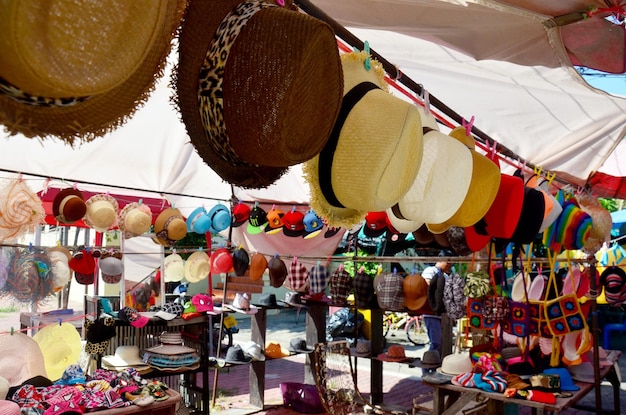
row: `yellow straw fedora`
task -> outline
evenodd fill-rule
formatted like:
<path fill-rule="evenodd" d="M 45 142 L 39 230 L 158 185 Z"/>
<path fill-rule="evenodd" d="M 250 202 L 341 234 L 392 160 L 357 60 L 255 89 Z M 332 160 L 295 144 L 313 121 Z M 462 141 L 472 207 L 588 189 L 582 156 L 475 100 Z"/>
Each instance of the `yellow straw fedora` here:
<path fill-rule="evenodd" d="M 78 363 L 82 349 L 81 337 L 76 329 L 72 324 L 66 323 L 60 324 L 52 324 L 45 327 L 38 331 L 32 338 L 38 343 L 43 355 L 47 376 L 50 380 L 55 381 L 61 378 L 68 366 Z"/>
<path fill-rule="evenodd" d="M 390 94 L 385 80 L 382 65 L 371 57 L 366 51 L 345 54 L 341 56 L 344 78 L 344 97 L 340 114 L 330 139 L 320 154 L 305 163 L 303 169 L 311 194 L 311 207 L 332 226 L 350 227 L 360 222 L 368 211 L 382 211 L 394 205 L 408 191 L 416 177 L 421 163 L 423 150 L 421 117 L 415 106 Z M 369 61 L 369 70 L 365 67 Z"/>
<path fill-rule="evenodd" d="M 266 1 L 223 0 L 190 2 L 180 34 L 178 71 L 176 83 L 177 103 L 192 143 L 205 162 L 223 179 L 234 185 L 251 188 L 267 187 L 282 175 L 288 167 L 308 160 L 320 151 L 328 139 L 341 104 L 342 88 L 341 66 L 334 32 L 329 25 L 312 17 Z"/>
<path fill-rule="evenodd" d="M 472 165 L 472 171 L 470 184 L 466 196 L 458 210 L 446 221 L 439 223 L 427 223 L 427 227 L 432 233 L 439 234 L 444 232 L 452 226 L 465 227 L 470 226 L 478 222 L 486 213 L 495 199 L 500 183 L 500 170 L 496 164 L 483 155 L 478 153 L 474 149 L 475 144 L 473 138 L 466 133 L 465 127 L 457 127 L 448 134 L 469 148 L 473 160 Z"/>
<path fill-rule="evenodd" d="M 196 251 L 189 256 L 185 263 L 185 268 L 184 272 L 185 278 L 188 282 L 193 283 L 198 282 L 207 278 L 209 273 L 211 269 L 210 262 L 210 258 L 206 252 L 202 251 Z"/>
<path fill-rule="evenodd" d="M 77 141 L 89 141 L 122 125 L 147 98 L 157 78 L 161 77 L 172 42 L 185 8 L 186 0 L 140 0 L 132 1 L 104 0 L 95 2 L 51 0 L 46 2 L 9 0 L 0 9 L 0 79 L 0 121 L 11 134 L 21 133 L 29 137 L 56 136 L 71 144 Z"/>

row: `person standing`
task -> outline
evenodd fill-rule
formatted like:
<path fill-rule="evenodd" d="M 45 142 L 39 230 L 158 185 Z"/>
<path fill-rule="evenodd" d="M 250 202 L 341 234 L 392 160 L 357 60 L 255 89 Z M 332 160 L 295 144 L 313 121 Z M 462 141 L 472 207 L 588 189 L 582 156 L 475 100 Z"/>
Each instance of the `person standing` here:
<path fill-rule="evenodd" d="M 451 267 L 448 262 L 441 261 L 432 266 L 428 267 L 422 272 L 422 276 L 428 284 L 428 301 L 433 313 L 432 315 L 425 315 L 423 316 L 430 342 L 430 350 L 437 350 L 442 357 L 442 329 L 441 318 L 442 314 L 446 312 L 445 306 L 443 300 L 443 295 L 445 286 L 445 282 Z"/>

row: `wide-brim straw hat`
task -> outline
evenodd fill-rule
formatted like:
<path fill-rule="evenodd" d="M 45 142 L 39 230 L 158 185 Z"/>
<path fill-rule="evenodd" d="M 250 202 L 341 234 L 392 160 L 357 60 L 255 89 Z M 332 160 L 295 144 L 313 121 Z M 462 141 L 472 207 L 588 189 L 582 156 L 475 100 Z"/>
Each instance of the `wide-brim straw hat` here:
<path fill-rule="evenodd" d="M 187 225 L 183 216 L 180 211 L 176 208 L 169 207 L 160 213 L 155 221 L 154 230 L 155 235 L 153 239 L 156 243 L 166 246 L 170 246 L 182 239 L 187 235 Z"/>
<path fill-rule="evenodd" d="M 164 258 L 164 274 L 165 282 L 176 282 L 180 281 L 184 278 L 185 274 L 185 268 L 183 258 L 178 254 L 171 254 Z"/>
<path fill-rule="evenodd" d="M 442 223 L 452 217 L 461 206 L 469 190 L 472 177 L 473 163 L 471 152 L 466 145 L 451 137 L 436 130 L 424 128 L 424 154 L 420 170 L 410 188 L 399 200 L 397 208 L 392 209 L 396 217 L 423 223 Z"/>
<path fill-rule="evenodd" d="M 23 382 L 36 376 L 42 376 L 47 377 L 43 354 L 37 342 L 27 334 L 17 333 L 0 335 L 0 350 L 2 350 L 2 354 L 0 354 L 0 373 L 8 382 L 10 386 L 14 386 L 22 384 Z"/>
<path fill-rule="evenodd" d="M 385 80 L 383 66 L 364 51 L 341 55 L 344 78 L 344 97 L 341 113 L 331 137 L 321 153 L 303 165 L 303 171 L 310 188 L 312 208 L 332 226 L 352 227 L 360 222 L 367 212 L 383 211 L 397 203 L 410 188 L 416 177 L 421 163 L 423 150 L 421 117 L 415 106 L 390 94 Z M 370 64 L 369 71 L 364 66 L 368 59 Z"/>
<path fill-rule="evenodd" d="M 0 121 L 11 134 L 21 133 L 29 137 L 56 136 L 71 144 L 77 141 L 90 141 L 122 125 L 148 97 L 156 81 L 162 74 L 173 39 L 185 8 L 185 0 L 141 0 L 129 2 L 104 1 L 84 3 L 56 1 L 43 4 L 14 0 L 4 5 L 0 11 L 0 19 L 4 22 L 0 34 L 3 42 L 0 48 L 0 75 L 5 81 L 5 92 L 0 94 Z"/>
<path fill-rule="evenodd" d="M 195 283 L 207 278 L 211 268 L 210 263 L 210 259 L 207 253 L 203 251 L 196 251 L 189 256 L 185 263 L 185 270 L 184 274 L 187 281 L 191 283 Z"/>
<path fill-rule="evenodd" d="M 152 212 L 149 206 L 145 204 L 136 202 L 126 204 L 119 213 L 118 226 L 126 239 L 133 237 L 139 236 L 149 231 L 152 224 Z"/>
<path fill-rule="evenodd" d="M 99 232 L 104 232 L 112 228 L 117 224 L 117 220 L 119 209 L 119 205 L 116 199 L 112 196 L 108 194 L 98 194 L 91 197 L 85 202 L 87 209 L 85 216 L 83 220 L 85 224 Z"/>
<path fill-rule="evenodd" d="M 179 38 L 179 63 L 175 81 L 178 106 L 192 143 L 205 162 L 223 179 L 234 185 L 249 188 L 267 187 L 279 178 L 288 167 L 305 161 L 318 154 L 328 139 L 339 110 L 342 94 L 342 76 L 335 36 L 329 25 L 308 15 L 264 2 L 242 2 L 236 0 L 190 2 Z"/>
<path fill-rule="evenodd" d="M 53 200 L 52 207 L 53 216 L 54 216 L 56 220 L 62 223 L 69 224 L 73 223 L 83 218 L 86 213 L 87 208 L 81 191 L 73 188 L 67 188 L 59 191 Z"/>
<path fill-rule="evenodd" d="M 55 381 L 61 378 L 66 368 L 71 365 L 78 363 L 82 349 L 81 337 L 74 325 L 66 323 L 60 324 L 52 324 L 45 327 L 38 331 L 33 337 L 41 349 L 44 359 L 47 376 L 50 380 Z"/>
<path fill-rule="evenodd" d="M 500 171 L 497 165 L 492 161 L 483 155 L 474 150 L 474 140 L 466 134 L 464 127 L 457 127 L 450 132 L 449 135 L 464 144 L 469 148 L 473 160 L 472 165 L 471 181 L 465 198 L 456 212 L 446 221 L 439 223 L 428 223 L 427 226 L 430 231 L 436 234 L 443 233 L 452 226 L 465 227 L 473 225 L 481 219 L 487 212 L 496 197 L 500 181 Z"/>
<path fill-rule="evenodd" d="M 45 214 L 45 210 L 41 200 L 23 180 L 18 178 L 14 180 L 9 181 L 4 185 L 0 185 L 0 212 L 4 212 L 0 218 L 0 241 L 5 242 L 11 242 L 15 241 L 24 234 L 30 232 L 34 232 L 36 227 L 44 222 Z M 0 105 L 0 114 L 3 108 Z"/>

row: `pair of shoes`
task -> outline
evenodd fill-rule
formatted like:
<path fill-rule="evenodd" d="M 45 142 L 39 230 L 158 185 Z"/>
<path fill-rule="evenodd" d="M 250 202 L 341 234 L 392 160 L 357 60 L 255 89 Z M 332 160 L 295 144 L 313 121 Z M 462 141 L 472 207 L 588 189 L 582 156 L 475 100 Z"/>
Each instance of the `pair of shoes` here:
<path fill-rule="evenodd" d="M 124 396 L 127 400 L 138 406 L 143 407 L 147 406 L 151 404 L 155 401 L 153 397 L 149 395 L 141 395 L 143 394 L 136 395 L 126 392 Z"/>

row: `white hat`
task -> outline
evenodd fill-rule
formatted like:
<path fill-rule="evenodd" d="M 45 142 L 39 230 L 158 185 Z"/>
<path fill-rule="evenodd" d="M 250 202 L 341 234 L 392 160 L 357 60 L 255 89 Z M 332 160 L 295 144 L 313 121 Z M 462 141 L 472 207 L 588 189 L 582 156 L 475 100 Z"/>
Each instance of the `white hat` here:
<path fill-rule="evenodd" d="M 182 258 L 179 254 L 171 254 L 164 258 L 164 274 L 165 282 L 176 282 L 180 281 L 184 278 L 185 274 L 185 269 L 184 262 Z"/>
<path fill-rule="evenodd" d="M 442 373 L 450 375 L 458 375 L 458 374 L 471 372 L 473 367 L 470 357 L 469 352 L 464 352 L 462 353 L 452 354 L 445 356 L 441 363 L 441 367 L 436 370 Z"/>
<path fill-rule="evenodd" d="M 0 355 L 0 372 L 4 378 L 8 381 L 9 385 L 14 386 L 22 384 L 23 382 L 36 376 L 42 376 L 47 377 L 42 351 L 36 341 L 32 338 L 22 333 L 8 334 L 0 335 L 0 349 L 2 352 Z"/>
<path fill-rule="evenodd" d="M 198 282 L 207 278 L 210 271 L 210 259 L 207 253 L 203 251 L 197 251 L 190 255 L 185 264 L 184 273 L 185 278 L 188 282 L 193 283 Z"/>
<path fill-rule="evenodd" d="M 124 346 L 118 346 L 115 351 L 114 355 L 102 356 L 102 363 L 108 366 L 118 368 L 137 366 L 147 366 L 147 364 L 141 360 L 139 347 L 134 345 L 128 345 Z"/>

